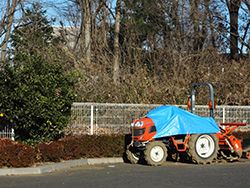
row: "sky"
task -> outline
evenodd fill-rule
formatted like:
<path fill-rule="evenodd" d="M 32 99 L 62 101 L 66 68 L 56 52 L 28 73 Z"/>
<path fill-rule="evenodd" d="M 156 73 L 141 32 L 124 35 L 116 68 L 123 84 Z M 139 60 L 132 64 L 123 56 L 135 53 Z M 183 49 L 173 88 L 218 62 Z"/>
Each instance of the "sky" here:
<path fill-rule="evenodd" d="M 58 7 L 62 7 L 66 5 L 67 1 L 63 0 L 34 0 L 37 1 L 41 2 L 45 5 L 48 15 L 49 18 L 56 18 L 56 22 L 53 24 L 58 25 L 61 20 L 62 22 L 63 20 L 64 19 L 59 17 L 60 12 L 57 10 L 56 9 L 54 5 L 56 5 Z M 111 4 L 112 7 L 111 10 L 115 10 L 115 8 L 116 0 L 109 0 Z M 67 23 L 65 22 L 63 23 L 67 25 Z"/>

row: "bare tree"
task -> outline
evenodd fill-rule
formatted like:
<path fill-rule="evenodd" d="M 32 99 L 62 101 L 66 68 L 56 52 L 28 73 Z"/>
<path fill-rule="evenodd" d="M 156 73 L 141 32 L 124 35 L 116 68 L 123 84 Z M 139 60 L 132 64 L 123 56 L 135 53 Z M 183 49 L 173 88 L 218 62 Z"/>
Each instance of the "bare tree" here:
<path fill-rule="evenodd" d="M 86 59 L 87 63 L 90 63 L 91 61 L 91 0 L 84 0 L 84 29 L 85 29 L 84 31 L 85 47 L 86 55 Z"/>
<path fill-rule="evenodd" d="M 206 15 L 208 15 L 208 25 L 210 32 L 210 41 L 209 41 L 214 49 L 215 47 L 216 49 L 216 44 L 215 40 L 216 41 L 215 33 L 214 29 L 215 31 L 215 27 L 213 23 L 213 19 L 212 10 L 211 12 L 209 8 L 210 4 L 210 0 L 206 0 L 204 1 L 205 11 Z"/>
<path fill-rule="evenodd" d="M 248 18 L 247 20 L 246 18 L 246 22 L 247 22 L 244 28 L 243 29 L 243 35 L 240 39 L 241 43 L 240 53 L 242 56 L 243 52 L 243 48 L 244 46 L 247 47 L 248 51 L 250 48 L 250 44 L 249 44 L 246 42 L 244 41 L 248 38 L 247 37 L 250 37 L 250 36 L 248 36 L 249 34 L 249 32 L 248 32 L 250 28 L 250 22 L 249 15 Z M 248 15 L 250 14 L 250 0 L 242 0 L 242 4 L 243 3 L 246 5 L 247 9 L 245 11 L 246 15 Z"/>
<path fill-rule="evenodd" d="M 227 6 L 229 11 L 230 21 L 230 55 L 232 59 L 238 59 L 238 40 L 239 36 L 238 31 L 238 25 L 239 11 L 241 4 L 241 0 L 227 0 Z"/>
<path fill-rule="evenodd" d="M 8 42 L 10 38 L 11 31 L 14 18 L 14 15 L 16 10 L 17 4 L 22 0 L 8 0 L 7 3 L 7 7 L 5 15 L 4 14 L 1 23 L 1 30 L 0 32 L 2 32 L 4 31 L 5 33 L 3 41 L 1 44 L 1 61 L 4 62 L 5 62 L 6 56 L 6 52 L 8 44 Z"/>
<path fill-rule="evenodd" d="M 116 85 L 120 84 L 119 83 L 119 72 L 120 74 L 119 67 L 120 56 L 119 39 L 120 30 L 121 14 L 121 0 L 117 0 L 116 3 L 116 13 L 115 28 L 114 45 L 114 51 L 113 68 L 113 80 Z"/>
<path fill-rule="evenodd" d="M 76 54 L 77 49 L 81 48 L 81 52 L 85 58 L 86 63 L 90 63 L 92 54 L 91 49 L 92 37 L 91 39 L 92 19 L 92 14 L 91 7 L 92 1 L 88 0 L 69 0 L 70 3 L 68 5 L 69 7 L 65 10 L 67 13 L 64 14 L 64 16 L 68 16 L 69 22 L 76 22 L 80 21 L 80 23 L 73 23 L 72 32 L 70 32 L 70 29 L 66 30 L 67 33 L 70 33 L 70 35 L 74 35 L 74 37 L 71 36 L 70 40 L 74 40 L 75 41 L 70 41 L 71 44 L 75 44 L 73 46 L 73 50 Z M 75 17 L 79 16 L 79 14 L 74 12 L 67 12 L 68 11 L 80 11 L 80 15 L 81 19 Z M 76 6 L 75 10 L 74 7 L 72 10 L 71 6 Z M 80 25 L 80 29 L 79 27 L 78 25 Z M 76 33 L 78 34 L 75 36 Z M 75 32 L 78 31 L 80 31 L 79 32 Z"/>

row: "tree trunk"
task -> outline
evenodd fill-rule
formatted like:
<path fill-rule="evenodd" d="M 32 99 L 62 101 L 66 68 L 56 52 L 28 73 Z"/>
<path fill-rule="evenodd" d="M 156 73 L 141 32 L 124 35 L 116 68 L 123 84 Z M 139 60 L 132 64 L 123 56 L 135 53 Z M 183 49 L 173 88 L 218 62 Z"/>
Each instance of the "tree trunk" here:
<path fill-rule="evenodd" d="M 210 30 L 210 36 L 211 44 L 213 48 L 216 48 L 216 44 L 215 40 L 216 42 L 215 32 L 213 21 L 213 17 L 212 13 L 209 8 L 210 4 L 210 0 L 205 0 L 205 4 L 204 2 L 205 8 L 205 14 L 208 15 L 208 30 Z"/>
<path fill-rule="evenodd" d="M 229 12 L 230 20 L 230 55 L 232 59 L 238 59 L 238 54 L 239 56 L 238 49 L 238 36 L 239 38 L 238 31 L 238 25 L 239 9 L 241 4 L 241 0 L 227 0 L 227 4 Z"/>
<path fill-rule="evenodd" d="M 194 51 L 198 51 L 199 49 L 199 34 L 200 36 L 199 27 L 199 18 L 198 5 L 199 1 L 194 0 L 190 0 L 190 4 L 191 14 L 190 16 L 193 23 L 193 45 L 192 47 Z"/>
<path fill-rule="evenodd" d="M 91 63 L 91 7 L 90 0 L 85 0 L 84 13 L 84 20 L 85 18 L 84 27 L 84 35 L 85 47 L 86 57 L 86 61 L 87 63 Z"/>
<path fill-rule="evenodd" d="M 244 27 L 244 31 L 245 29 L 244 34 L 241 40 L 242 40 L 242 43 L 240 51 L 241 57 L 243 54 L 243 49 L 244 45 L 249 51 L 250 47 L 250 43 L 249 45 L 247 41 L 245 42 L 246 39 L 248 34 L 248 31 L 250 27 L 250 20 L 248 20 L 248 22 L 245 28 Z M 244 3 L 248 10 L 245 10 L 249 12 L 247 13 L 250 14 L 250 0 L 243 0 L 242 3 Z"/>
<path fill-rule="evenodd" d="M 115 26 L 114 43 L 114 51 L 113 68 L 113 80 L 116 85 L 120 84 L 119 83 L 119 76 L 120 72 L 119 67 L 120 56 L 119 39 L 120 28 L 121 16 L 121 0 L 117 0 L 116 5 L 116 17 Z"/>
<path fill-rule="evenodd" d="M 7 54 L 6 52 L 8 44 L 9 39 L 10 37 L 12 25 L 14 17 L 14 15 L 18 1 L 19 0 L 13 0 L 11 6 L 8 6 L 9 7 L 6 11 L 7 17 L 7 24 L 6 31 L 3 42 L 2 41 L 1 50 L 1 61 L 4 62 L 5 62 L 6 58 L 6 54 Z M 10 1 L 8 1 L 8 5 L 10 4 Z"/>
<path fill-rule="evenodd" d="M 172 4 L 173 2 L 172 7 L 172 17 L 174 25 L 176 29 L 175 30 L 178 35 L 181 33 L 181 27 L 179 18 L 178 14 L 179 10 L 179 1 L 173 1 Z"/>
<path fill-rule="evenodd" d="M 172 44 L 174 49 L 172 50 L 180 50 L 182 49 L 181 44 L 182 46 L 182 37 L 181 26 L 179 16 L 178 14 L 179 10 L 179 1 L 173 1 L 172 4 L 172 9 L 171 13 L 173 22 L 173 24 L 175 28 L 172 33 L 173 33 L 170 40 Z M 167 29 L 166 28 L 165 35 L 169 35 L 169 33 Z M 165 44 L 167 47 L 169 44 L 168 40 Z"/>

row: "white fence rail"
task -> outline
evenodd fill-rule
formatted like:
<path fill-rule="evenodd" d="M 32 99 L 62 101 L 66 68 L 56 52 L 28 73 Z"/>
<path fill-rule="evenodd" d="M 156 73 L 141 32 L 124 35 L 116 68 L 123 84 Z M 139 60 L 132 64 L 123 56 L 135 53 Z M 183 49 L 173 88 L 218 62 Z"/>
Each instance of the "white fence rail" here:
<path fill-rule="evenodd" d="M 75 134 L 93 134 L 128 133 L 130 126 L 131 122 L 135 119 L 144 116 L 150 110 L 161 105 L 128 104 L 119 104 L 97 103 L 73 103 L 72 108 L 72 120 L 70 125 L 68 129 L 68 133 Z M 219 123 L 220 122 L 244 122 L 248 124 L 248 126 L 239 128 L 241 130 L 245 130 L 250 128 L 250 106 L 217 106 L 217 107 L 214 113 L 215 120 Z M 196 105 L 196 114 L 203 116 L 208 116 L 209 110 L 207 106 Z M 180 108 L 186 109 L 186 106 L 180 104 Z"/>

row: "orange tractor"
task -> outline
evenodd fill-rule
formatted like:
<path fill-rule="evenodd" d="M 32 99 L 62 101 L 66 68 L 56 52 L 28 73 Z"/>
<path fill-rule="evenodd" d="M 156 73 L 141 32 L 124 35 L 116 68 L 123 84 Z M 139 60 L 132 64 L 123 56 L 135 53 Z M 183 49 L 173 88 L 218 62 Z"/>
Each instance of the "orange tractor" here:
<path fill-rule="evenodd" d="M 174 158 L 177 160 L 181 156 L 188 160 L 198 164 L 207 164 L 217 160 L 224 159 L 230 161 L 237 160 L 242 157 L 243 150 L 241 140 L 238 139 L 231 133 L 240 126 L 246 126 L 246 123 L 220 123 L 218 126 L 213 119 L 215 106 L 214 99 L 214 93 L 213 86 L 209 83 L 192 83 L 191 95 L 189 103 L 190 112 L 181 109 L 173 106 L 162 106 L 152 110 L 144 117 L 136 120 L 132 123 L 131 128 L 132 142 L 127 146 L 126 155 L 128 160 L 133 164 L 137 163 L 141 160 L 146 162 L 149 165 L 157 166 L 162 164 L 168 158 Z M 210 97 L 209 108 L 210 112 L 208 117 L 203 117 L 195 115 L 195 101 L 196 89 L 201 86 L 207 86 L 209 90 L 209 99 Z M 248 152 L 246 156 L 250 156 Z"/>

